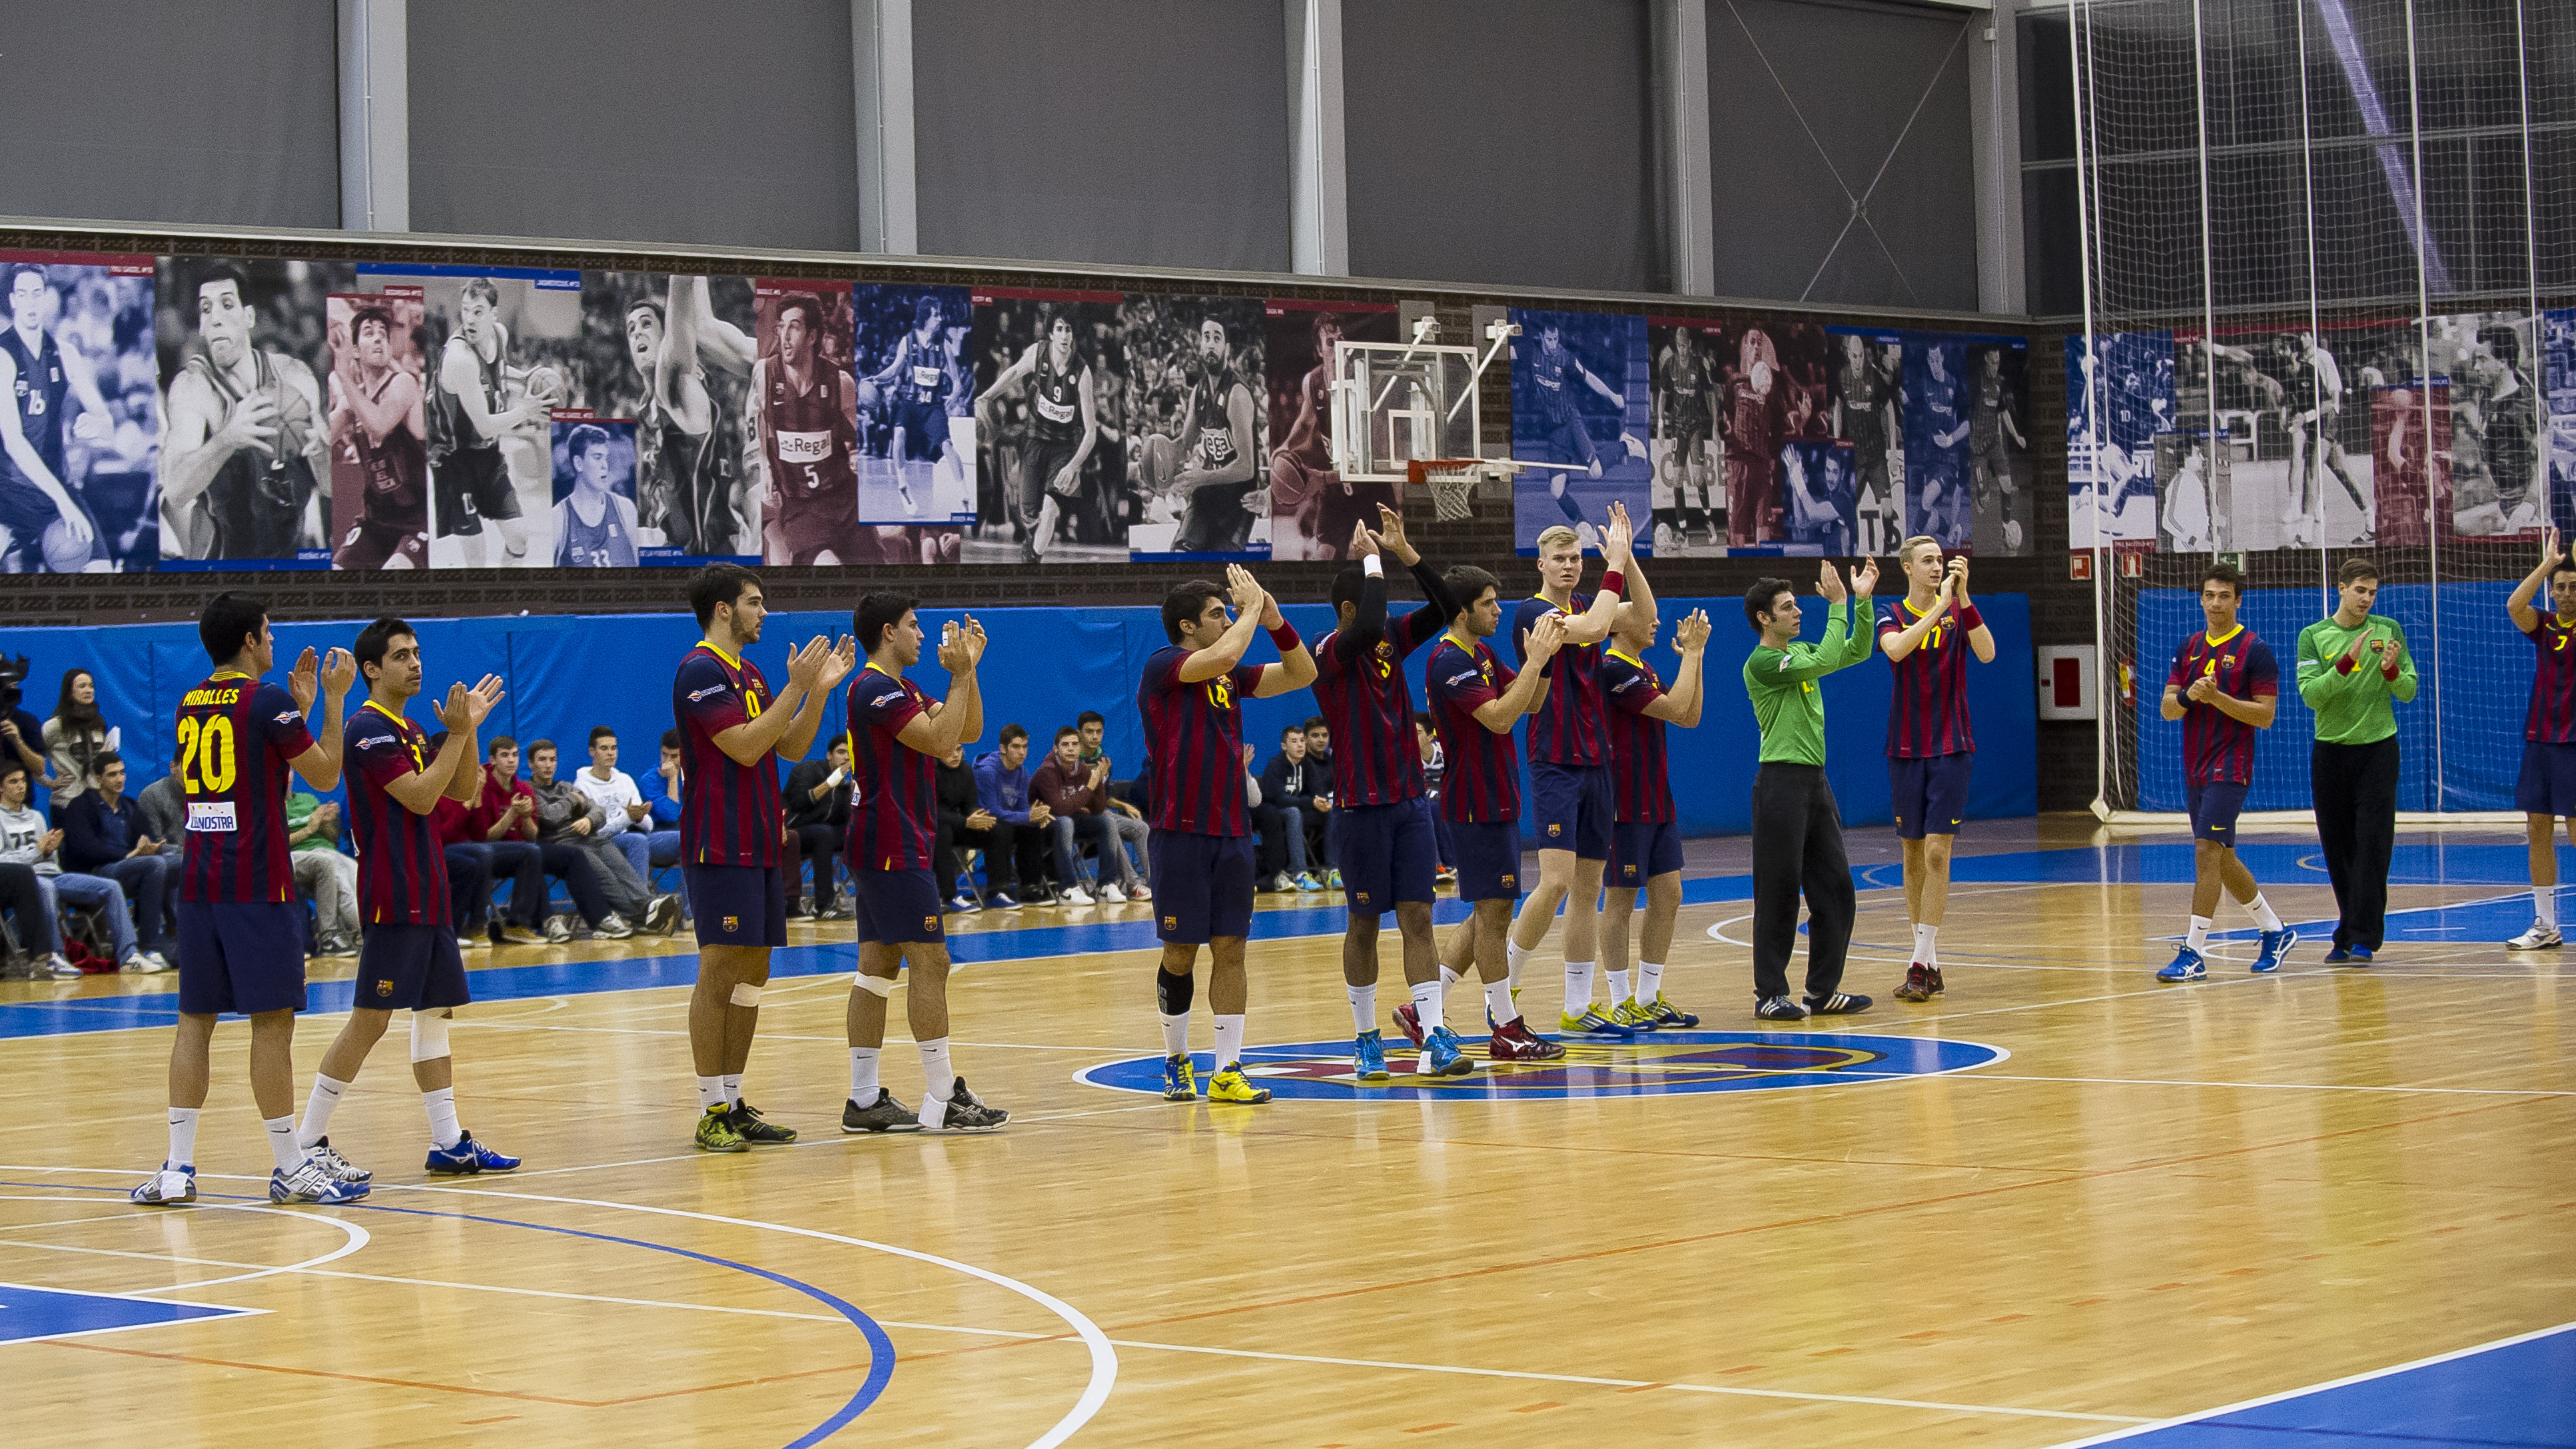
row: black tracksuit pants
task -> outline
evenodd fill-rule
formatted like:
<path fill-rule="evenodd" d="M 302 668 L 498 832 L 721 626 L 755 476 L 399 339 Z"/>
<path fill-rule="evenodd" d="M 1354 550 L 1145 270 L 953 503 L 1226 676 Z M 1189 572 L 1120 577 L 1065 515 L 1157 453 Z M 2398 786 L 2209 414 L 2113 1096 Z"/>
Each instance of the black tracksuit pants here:
<path fill-rule="evenodd" d="M 1843 841 L 1838 810 L 1822 767 L 1770 762 L 1760 764 L 1752 791 L 1754 976 L 1757 999 L 1788 995 L 1787 967 L 1796 943 L 1801 894 L 1811 915 L 1805 995 L 1817 999 L 1839 990 L 1857 906 Z"/>
<path fill-rule="evenodd" d="M 2384 943 L 2388 878 L 2393 850 L 2400 751 L 2398 737 L 2359 746 L 2316 742 L 2312 747 L 2312 796 L 2322 851 L 2340 912 L 2333 944 L 2338 947 L 2363 946 L 2377 953 Z"/>

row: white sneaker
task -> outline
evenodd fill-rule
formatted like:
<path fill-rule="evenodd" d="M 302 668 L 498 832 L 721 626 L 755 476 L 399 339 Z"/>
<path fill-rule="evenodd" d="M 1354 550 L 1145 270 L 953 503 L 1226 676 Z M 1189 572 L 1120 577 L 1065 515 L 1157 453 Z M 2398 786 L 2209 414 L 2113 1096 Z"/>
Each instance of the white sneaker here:
<path fill-rule="evenodd" d="M 623 939 L 631 937 L 635 934 L 634 928 L 624 921 L 622 917 L 614 912 L 610 912 L 593 929 L 593 935 L 613 939 Z"/>
<path fill-rule="evenodd" d="M 564 915 L 549 915 L 543 923 L 543 931 L 546 941 L 550 944 L 557 944 L 569 941 L 573 937 L 570 926 Z"/>
<path fill-rule="evenodd" d="M 1102 899 L 1109 903 L 1125 903 L 1128 898 L 1127 893 L 1121 885 L 1113 882 L 1104 886 L 1102 890 Z"/>
<path fill-rule="evenodd" d="M 1058 903 L 1064 905 L 1085 906 L 1094 905 L 1094 898 L 1080 886 L 1076 885 L 1069 888 L 1060 895 Z"/>
<path fill-rule="evenodd" d="M 2528 930 L 2505 943 L 2508 950 L 2540 950 L 2559 949 L 2563 943 L 2558 928 L 2543 923 L 2536 919 Z"/>
<path fill-rule="evenodd" d="M 41 964 L 44 972 L 57 979 L 76 979 L 84 973 L 65 956 L 58 951 L 45 957 Z"/>
<path fill-rule="evenodd" d="M 169 963 L 155 951 L 138 950 L 129 954 L 121 963 L 120 970 L 141 974 L 165 973 L 173 969 Z"/>

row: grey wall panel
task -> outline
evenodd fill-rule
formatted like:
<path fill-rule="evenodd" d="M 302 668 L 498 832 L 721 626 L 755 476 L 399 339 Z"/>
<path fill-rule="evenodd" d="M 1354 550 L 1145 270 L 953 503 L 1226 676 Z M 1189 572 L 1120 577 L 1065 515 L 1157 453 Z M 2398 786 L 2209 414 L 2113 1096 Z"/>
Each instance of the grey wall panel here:
<path fill-rule="evenodd" d="M 332 0 L 228 0 L 220 5 L 163 0 L 83 0 L 77 4 L 12 4 L 0 26 L 0 130 L 10 159 L 0 170 L 0 214 L 265 226 L 328 227 L 339 225 L 335 6 Z"/>
<path fill-rule="evenodd" d="M 773 0 L 716 7 L 684 0 L 624 0 L 613 7 L 567 0 L 410 0 L 411 226 L 420 231 L 855 250 L 858 232 L 852 41 L 848 0 Z"/>
<path fill-rule="evenodd" d="M 1972 309 L 1977 305 L 1974 176 L 1965 42 L 1969 19 L 1956 11 L 1833 0 L 1710 0 L 1709 41 L 1719 294 L 1773 299 Z M 1867 197 L 1866 224 L 1853 222 L 1853 197 Z"/>
<path fill-rule="evenodd" d="M 1354 0 L 1343 10 L 1351 269 L 1353 274 L 1573 288 L 1652 290 L 1667 287 L 1670 273 L 1653 201 L 1650 32 L 1646 0 L 1478 0 Z"/>
<path fill-rule="evenodd" d="M 914 91 L 920 248 L 926 253 L 1279 271 L 1291 269 L 1285 32 L 1278 4 L 1192 0 L 941 0 L 914 6 Z"/>

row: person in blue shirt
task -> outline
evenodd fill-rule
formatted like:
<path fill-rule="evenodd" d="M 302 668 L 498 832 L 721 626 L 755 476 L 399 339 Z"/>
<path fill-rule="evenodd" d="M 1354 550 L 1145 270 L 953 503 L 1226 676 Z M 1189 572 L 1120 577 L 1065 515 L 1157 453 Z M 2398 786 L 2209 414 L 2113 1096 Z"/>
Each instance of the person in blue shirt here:
<path fill-rule="evenodd" d="M 1045 828 L 1053 814 L 1047 805 L 1031 801 L 1027 730 L 1016 723 L 1001 729 L 998 749 L 978 759 L 974 768 L 979 802 L 994 818 L 991 848 L 987 856 L 988 906 L 1007 909 L 1025 903 L 1038 904 L 1047 901 L 1045 879 L 1048 833 Z"/>
<path fill-rule="evenodd" d="M 161 943 L 178 874 L 152 838 L 137 801 L 123 795 L 127 771 L 117 754 L 100 754 L 92 764 L 91 788 L 59 807 L 56 823 L 65 833 L 61 857 L 66 870 L 113 879 L 128 892 L 138 937 L 148 949 Z"/>

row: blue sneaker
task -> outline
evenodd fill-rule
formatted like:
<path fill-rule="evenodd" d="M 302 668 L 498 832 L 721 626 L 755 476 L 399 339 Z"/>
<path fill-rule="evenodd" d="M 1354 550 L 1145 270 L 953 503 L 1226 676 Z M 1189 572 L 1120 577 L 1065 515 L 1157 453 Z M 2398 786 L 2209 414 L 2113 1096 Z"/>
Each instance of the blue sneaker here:
<path fill-rule="evenodd" d="M 988 897 L 987 904 L 993 909 L 1014 909 L 1019 907 L 1020 903 L 1010 891 L 1005 889 L 993 891 Z"/>
<path fill-rule="evenodd" d="M 198 1196 L 194 1166 L 165 1162 L 162 1167 L 144 1182 L 130 1191 L 129 1199 L 138 1205 L 173 1206 L 194 1202 Z"/>
<path fill-rule="evenodd" d="M 1194 1061 L 1187 1052 L 1167 1056 L 1164 1061 L 1162 1099 L 1169 1102 L 1194 1102 L 1198 1096 L 1195 1076 Z"/>
<path fill-rule="evenodd" d="M 2373 949 L 2366 946 L 2355 945 L 2349 949 L 2351 964 L 2362 966 L 2371 965 L 2376 957 Z"/>
<path fill-rule="evenodd" d="M 2208 973 L 2202 954 L 2186 945 L 2179 949 L 2174 960 L 2156 974 L 2158 980 L 2169 982 L 2180 982 L 2204 979 Z"/>
<path fill-rule="evenodd" d="M 1616 1023 L 1594 1006 L 1588 1005 L 1581 1014 L 1561 1013 L 1559 1026 L 1561 1035 L 1589 1036 L 1618 1040 L 1631 1040 L 1638 1034 L 1634 1029 Z"/>
<path fill-rule="evenodd" d="M 984 908 L 982 902 L 970 893 L 960 891 L 948 901 L 947 907 L 950 911 L 960 913 L 971 913 L 980 911 Z"/>
<path fill-rule="evenodd" d="M 2345 964 L 2353 958 L 2350 948 L 2341 944 L 2335 944 L 2323 958 L 2325 964 L 2336 965 Z"/>
<path fill-rule="evenodd" d="M 1427 1037 L 1416 1067 L 1416 1075 L 1447 1076 L 1460 1076 L 1472 1074 L 1474 1063 L 1464 1055 L 1460 1041 L 1450 1029 L 1444 1026 L 1432 1030 Z"/>
<path fill-rule="evenodd" d="M 274 1204 L 294 1204 L 335 1205 L 356 1201 L 371 1191 L 368 1183 L 343 1181 L 333 1177 L 326 1166 L 317 1159 L 308 1157 L 293 1170 L 275 1169 L 270 1182 L 269 1195 Z"/>
<path fill-rule="evenodd" d="M 472 1138 L 470 1132 L 463 1132 L 456 1147 L 449 1149 L 432 1148 L 427 1157 L 426 1170 L 433 1175 L 470 1175 L 485 1172 L 507 1172 L 520 1166 L 522 1159 L 498 1153 Z"/>
<path fill-rule="evenodd" d="M 1380 1031 L 1374 1029 L 1358 1034 L 1354 1042 L 1353 1063 L 1355 1077 L 1361 1082 L 1376 1082 L 1388 1080 L 1390 1075 L 1386 1064 Z"/>
<path fill-rule="evenodd" d="M 2267 974 L 2278 970 L 2289 952 L 2298 943 L 2299 937 L 2295 930 L 2284 926 L 2281 930 L 2262 932 L 2260 938 L 2260 951 L 2249 969 L 2256 974 Z"/>

